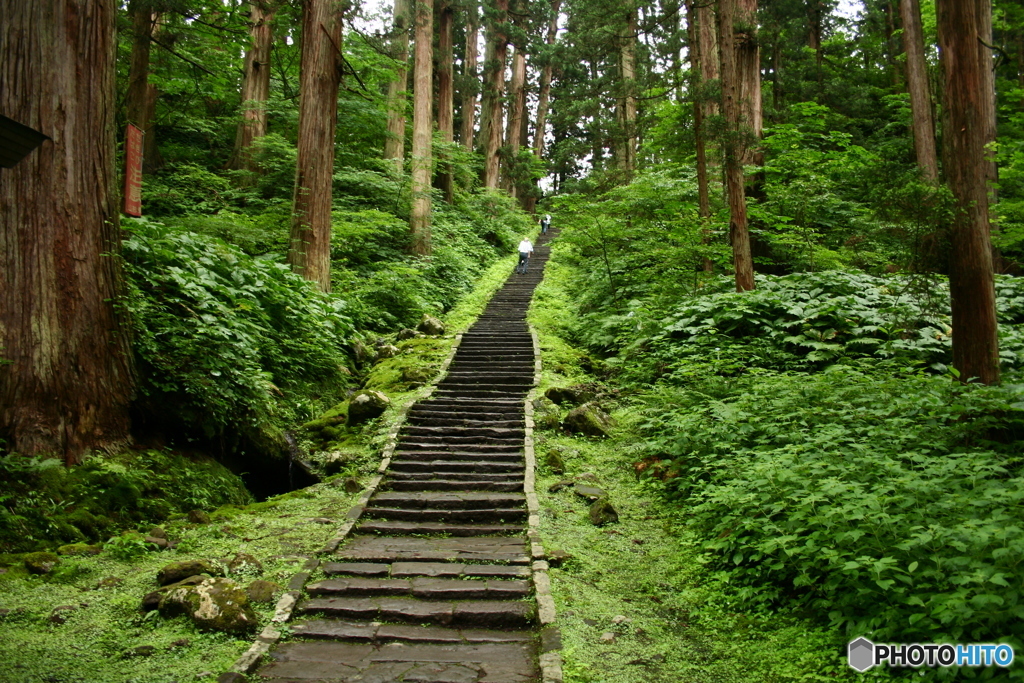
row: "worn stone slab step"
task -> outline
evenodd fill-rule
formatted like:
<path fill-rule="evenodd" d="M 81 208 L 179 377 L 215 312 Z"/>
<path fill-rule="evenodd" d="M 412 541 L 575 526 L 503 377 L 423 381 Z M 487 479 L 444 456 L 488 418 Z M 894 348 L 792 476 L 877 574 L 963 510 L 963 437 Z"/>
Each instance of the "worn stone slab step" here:
<path fill-rule="evenodd" d="M 449 411 L 456 410 L 466 414 L 481 413 L 505 413 L 513 411 L 520 415 L 523 407 L 523 399 L 515 398 L 492 400 L 487 400 L 451 398 L 436 398 L 432 396 L 430 400 L 417 403 L 414 410 L 439 411 Z"/>
<path fill-rule="evenodd" d="M 375 563 L 349 563 L 331 562 L 324 565 L 323 570 L 328 576 L 343 575 L 384 578 L 390 577 L 395 578 L 421 577 L 478 578 L 526 579 L 532 575 L 529 567 L 514 565 L 468 564 L 441 562 L 416 562 L 404 561 L 387 564 Z"/>
<path fill-rule="evenodd" d="M 493 428 L 524 429 L 525 422 L 522 418 L 515 420 L 502 420 L 503 415 L 499 414 L 490 419 L 471 419 L 456 417 L 457 413 L 452 412 L 450 417 L 429 417 L 421 415 L 407 416 L 407 424 L 430 427 Z"/>
<path fill-rule="evenodd" d="M 442 480 L 465 481 L 516 481 L 523 482 L 523 472 L 491 472 L 439 470 L 432 472 L 406 472 L 390 470 L 387 476 L 390 481 L 421 481 Z"/>
<path fill-rule="evenodd" d="M 436 479 L 417 481 L 387 480 L 382 485 L 385 489 L 396 491 L 515 491 L 524 489 L 522 480 L 512 482 L 481 480 L 466 480 Z"/>
<path fill-rule="evenodd" d="M 522 404 L 517 404 L 493 406 L 481 406 L 489 410 L 467 410 L 465 406 L 445 404 L 437 405 L 427 402 L 422 402 L 411 408 L 407 415 L 411 419 L 427 418 L 460 419 L 470 424 L 477 422 L 504 421 L 523 422 Z"/>
<path fill-rule="evenodd" d="M 336 553 L 335 557 L 340 560 L 353 560 L 363 562 L 436 561 L 470 563 L 503 562 L 514 564 L 528 564 L 530 560 L 530 548 L 526 539 L 518 536 L 449 538 L 367 536 L 357 535 L 351 537 Z"/>
<path fill-rule="evenodd" d="M 339 620 L 309 620 L 293 624 L 292 629 L 293 635 L 307 639 L 317 639 L 359 642 L 377 642 L 398 641 L 410 643 L 442 643 L 447 645 L 493 643 L 519 643 L 530 644 L 536 639 L 536 635 L 529 631 L 508 631 L 481 629 L 452 629 L 441 627 L 410 626 L 403 624 L 385 624 L 377 622 L 354 622 Z"/>
<path fill-rule="evenodd" d="M 485 437 L 498 438 L 504 440 L 512 439 L 523 440 L 525 433 L 523 428 L 503 428 L 490 426 L 480 427 L 448 426 L 442 427 L 408 424 L 403 426 L 399 434 L 413 436 L 467 437 Z"/>
<path fill-rule="evenodd" d="M 491 373 L 487 374 L 476 372 L 464 372 L 458 371 L 449 373 L 441 384 L 446 386 L 455 385 L 464 385 L 468 386 L 485 385 L 492 387 L 504 387 L 512 385 L 532 385 L 534 381 L 534 373 L 532 369 L 515 373 Z"/>
<path fill-rule="evenodd" d="M 437 522 L 516 522 L 526 520 L 529 512 L 524 508 L 497 508 L 466 510 L 436 509 L 414 509 L 379 507 L 366 507 L 362 513 L 365 518 L 400 520 L 413 520 Z"/>
<path fill-rule="evenodd" d="M 535 619 L 535 605 L 526 601 L 478 600 L 464 601 L 426 601 L 409 598 L 362 598 L 330 597 L 309 599 L 297 605 L 297 612 L 304 614 L 321 614 L 344 619 L 364 619 L 419 624 L 427 623 L 431 624 L 493 628 L 509 627 L 522 628 L 530 626 Z"/>
<path fill-rule="evenodd" d="M 400 536 L 421 534 L 426 535 L 442 535 L 450 537 L 465 537 L 511 535 L 525 533 L 527 526 L 512 524 L 474 524 L 450 522 L 407 521 L 395 520 L 365 519 L 357 525 L 356 530 L 360 533 Z"/>
<path fill-rule="evenodd" d="M 370 505 L 415 509 L 460 509 L 469 510 L 499 507 L 512 507 L 525 505 L 526 499 L 523 493 L 454 492 L 379 492 L 370 499 Z"/>
<path fill-rule="evenodd" d="M 443 460 L 392 460 L 389 473 L 402 472 L 437 472 L 441 471 L 458 472 L 487 472 L 511 474 L 516 473 L 522 474 L 524 470 L 524 464 L 513 462 L 494 462 L 480 461 L 474 462 Z"/>
<path fill-rule="evenodd" d="M 536 645 L 528 642 L 500 643 L 447 644 L 394 642 L 383 644 L 322 641 L 297 641 L 280 645 L 271 652 L 272 663 L 260 670 L 259 677 L 269 683 L 315 683 L 319 681 L 334 683 L 397 683 L 526 683 L 539 680 Z"/>
<path fill-rule="evenodd" d="M 455 396 L 467 398 L 499 398 L 512 399 L 521 401 L 529 391 L 530 387 L 524 385 L 518 386 L 514 385 L 510 388 L 507 384 L 500 387 L 493 387 L 489 390 L 479 389 L 473 389 L 458 385 L 450 386 L 439 384 L 434 395 L 440 398 Z"/>
<path fill-rule="evenodd" d="M 451 442 L 435 440 L 418 439 L 414 441 L 401 440 L 397 445 L 396 450 L 403 453 L 417 451 L 431 451 L 440 453 L 451 452 L 469 452 L 483 454 L 496 453 L 517 453 L 522 451 L 523 445 L 521 440 L 517 443 L 503 443 L 497 440 L 491 443 L 482 442 L 468 439 L 461 442 Z"/>
<path fill-rule="evenodd" d="M 394 457 L 404 460 L 432 460 L 436 459 L 455 460 L 461 460 L 469 462 L 492 461 L 523 462 L 522 449 L 511 449 L 495 450 L 495 446 L 484 449 L 476 448 L 461 447 L 451 450 L 442 450 L 434 446 L 432 450 L 425 449 L 421 450 L 399 450 L 395 452 Z"/>
<path fill-rule="evenodd" d="M 306 591 L 310 596 L 319 597 L 411 597 L 423 600 L 520 600 L 530 595 L 531 583 L 525 580 L 481 579 L 458 579 L 423 577 L 398 579 L 394 578 L 356 578 L 334 578 L 322 580 L 307 586 Z"/>

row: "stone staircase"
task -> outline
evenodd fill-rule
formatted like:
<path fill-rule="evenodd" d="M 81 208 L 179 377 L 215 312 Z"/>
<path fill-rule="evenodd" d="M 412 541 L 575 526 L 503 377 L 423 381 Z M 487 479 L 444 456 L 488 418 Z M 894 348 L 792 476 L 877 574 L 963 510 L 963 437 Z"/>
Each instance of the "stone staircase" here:
<path fill-rule="evenodd" d="M 539 241 L 527 274 L 512 274 L 473 326 L 464 335 L 445 376 L 429 397 L 410 408 L 384 476 L 342 545 L 322 567 L 328 578 L 305 586 L 306 599 L 296 605 L 291 626 L 294 638 L 271 649 L 270 662 L 254 675 L 257 680 L 284 682 L 524 683 L 530 681 L 560 682 L 560 667 L 541 664 L 544 652 L 557 647 L 557 636 L 540 630 L 540 622 L 553 619 L 553 602 L 547 619 L 539 619 L 535 587 L 547 588 L 546 562 L 530 524 L 537 503 L 533 495 L 532 446 L 524 442 L 528 434 L 524 403 L 537 378 L 534 339 L 524 320 L 533 291 L 542 277 L 553 229 Z"/>

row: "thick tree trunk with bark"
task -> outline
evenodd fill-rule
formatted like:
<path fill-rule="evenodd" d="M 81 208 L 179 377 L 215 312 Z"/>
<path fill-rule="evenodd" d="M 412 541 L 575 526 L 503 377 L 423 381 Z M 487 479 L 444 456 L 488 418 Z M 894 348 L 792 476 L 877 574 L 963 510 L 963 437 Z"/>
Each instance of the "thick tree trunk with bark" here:
<path fill-rule="evenodd" d="M 693 102 L 694 127 L 698 189 L 698 206 L 699 216 L 705 225 L 711 215 L 704 122 L 703 83 L 701 78 L 702 62 L 705 57 L 701 52 L 701 43 L 699 39 L 699 29 L 696 23 L 695 0 L 686 0 L 687 32 L 688 36 L 691 80 L 691 92 L 694 93 Z M 708 273 L 714 268 L 710 258 L 704 257 L 703 268 Z M 705 227 L 702 231 L 702 242 L 706 244 L 710 238 L 709 230 Z"/>
<path fill-rule="evenodd" d="M 997 384 L 1000 378 L 998 339 L 988 207 L 989 162 L 985 150 L 995 130 L 989 119 L 992 114 L 987 76 L 992 59 L 979 49 L 979 39 L 984 28 L 978 17 L 989 0 L 938 0 L 936 4 L 943 85 L 944 123 L 944 165 L 946 177 L 957 204 L 951 235 L 950 266 L 953 360 L 963 382 L 975 377 L 985 384 Z"/>
<path fill-rule="evenodd" d="M 979 58 L 982 70 L 982 87 L 986 95 L 984 102 L 985 108 L 984 119 L 988 127 L 985 132 L 986 137 L 991 141 L 996 141 L 996 102 L 994 50 L 989 46 L 993 46 L 993 29 L 992 2 L 976 2 L 976 8 Z M 990 185 L 990 203 L 995 201 L 996 188 L 994 184 L 998 179 L 996 162 L 993 154 L 989 153 L 985 156 L 988 162 L 986 168 Z"/>
<path fill-rule="evenodd" d="M 709 0 L 696 0 L 695 19 L 698 32 L 699 50 L 702 56 L 701 63 L 701 80 L 706 85 L 714 81 L 719 80 L 721 76 L 716 9 L 714 3 Z M 718 115 L 720 110 L 717 98 L 704 97 L 703 102 L 705 119 Z"/>
<path fill-rule="evenodd" d="M 741 70 L 750 67 L 750 60 L 745 58 L 750 50 L 744 43 L 757 41 L 754 32 L 756 24 L 750 21 L 749 9 L 752 3 L 756 12 L 756 0 L 720 0 L 718 12 L 723 111 L 726 119 L 726 139 L 724 144 L 727 197 L 730 209 L 730 231 L 737 291 L 754 290 L 753 269 L 746 207 L 744 165 L 748 144 L 753 132 L 744 117 L 751 107 L 743 101 L 745 84 L 751 78 Z"/>
<path fill-rule="evenodd" d="M 54 455 L 73 465 L 86 450 L 118 447 L 129 437 L 128 407 L 134 385 L 127 331 L 112 306 L 120 292 L 117 172 L 114 167 L 115 3 L 111 0 L 0 0 L 0 84 L 0 112 L 51 137 L 13 168 L 0 170 L 0 360 L 0 434 L 10 450 L 27 454 Z"/>
<path fill-rule="evenodd" d="M 503 106 L 502 101 L 505 85 L 505 70 L 508 42 L 505 26 L 507 22 L 508 0 L 494 0 L 494 6 L 497 16 L 488 23 L 487 30 L 486 53 L 485 57 L 481 135 L 484 147 L 484 162 L 483 185 L 487 188 L 497 189 L 499 185 L 500 164 L 499 151 L 502 142 L 503 126 Z"/>
<path fill-rule="evenodd" d="M 540 77 L 537 115 L 533 146 L 535 156 L 539 159 L 543 158 L 547 115 L 549 107 L 551 84 L 553 73 L 553 65 L 549 54 L 542 69 Z M 555 44 L 557 34 L 558 17 L 561 5 L 561 0 L 551 0 L 551 14 L 546 37 L 546 45 L 551 46 Z"/>
<path fill-rule="evenodd" d="M 133 0 L 129 6 L 129 13 L 132 23 L 132 45 L 128 87 L 126 96 L 128 121 L 142 130 L 144 137 L 143 171 L 147 173 L 158 170 L 162 163 L 157 151 L 155 133 L 153 123 L 157 93 L 155 86 L 149 82 L 152 39 L 157 30 L 159 14 L 153 10 L 154 3 L 146 0 Z"/>
<path fill-rule="evenodd" d="M 403 167 L 406 120 L 406 99 L 408 76 L 407 66 L 409 46 L 409 21 L 413 0 L 394 0 L 393 30 L 391 41 L 392 53 L 398 65 L 395 79 L 389 83 L 387 104 L 388 110 L 388 125 L 383 158 L 393 160 L 397 171 L 401 172 Z"/>
<path fill-rule="evenodd" d="M 454 47 L 453 43 L 454 11 L 450 0 L 441 0 L 438 11 L 437 99 L 437 120 L 438 130 L 443 141 L 451 144 L 454 140 Z M 444 193 L 446 199 L 449 203 L 453 201 L 453 178 L 450 162 L 442 161 L 438 176 L 438 186 Z"/>
<path fill-rule="evenodd" d="M 413 127 L 411 162 L 412 204 L 410 216 L 410 224 L 412 235 L 412 250 L 414 254 L 427 255 L 431 253 L 430 233 L 431 223 L 431 199 L 430 195 L 432 162 L 431 148 L 433 119 L 432 115 L 433 17 L 433 0 L 417 0 L 415 11 L 415 33 Z"/>
<path fill-rule="evenodd" d="M 626 22 L 620 36 L 619 65 L 622 93 L 619 105 L 618 118 L 621 129 L 620 146 L 617 156 L 618 166 L 628 179 L 636 170 L 637 133 L 636 64 L 637 10 L 632 6 L 628 11 Z"/>
<path fill-rule="evenodd" d="M 743 142 L 744 146 L 743 165 L 763 166 L 764 159 L 760 144 L 763 137 L 763 109 L 760 73 L 760 52 L 757 33 L 757 10 L 758 0 L 735 0 L 735 10 L 734 50 L 736 57 L 736 67 L 739 80 L 739 90 L 741 124 L 747 137 Z"/>
<path fill-rule="evenodd" d="M 821 43 L 822 33 L 822 21 L 825 10 L 822 0 L 807 0 L 808 23 L 809 27 L 808 38 L 808 46 L 815 54 L 815 59 L 817 74 L 817 78 L 820 83 L 823 79 L 823 56 Z"/>
<path fill-rule="evenodd" d="M 265 136 L 267 132 L 267 103 L 270 92 L 270 55 L 272 43 L 272 23 L 274 12 L 269 10 L 260 2 L 255 1 L 250 4 L 250 46 L 245 55 L 244 72 L 241 93 L 242 120 L 238 124 L 233 152 L 227 168 L 256 171 L 252 157 L 252 146 L 255 141 Z"/>
<path fill-rule="evenodd" d="M 294 272 L 315 283 L 323 291 L 330 292 L 330 247 L 332 188 L 338 91 L 340 82 L 343 5 L 335 0 L 303 0 L 298 146 L 290 246 L 288 261 Z"/>
<path fill-rule="evenodd" d="M 467 5 L 466 35 L 463 74 L 463 85 L 461 115 L 461 135 L 460 140 L 464 148 L 471 151 L 475 148 L 474 134 L 479 81 L 477 72 L 478 52 L 477 42 L 479 23 L 479 17 L 477 4 L 474 0 Z"/>
<path fill-rule="evenodd" d="M 505 136 L 505 144 L 509 149 L 511 158 L 515 159 L 520 147 L 525 108 L 526 56 L 521 46 L 515 46 L 512 62 L 512 74 L 508 89 L 507 102 L 508 112 Z M 504 187 L 513 197 L 517 196 L 517 188 L 514 178 L 506 174 L 503 183 Z"/>
<path fill-rule="evenodd" d="M 931 98 L 924 49 L 924 43 L 919 0 L 900 0 L 900 9 L 903 26 L 903 39 L 906 58 L 907 83 L 910 96 L 912 115 L 912 129 L 918 165 L 925 179 L 933 183 L 938 182 L 938 166 Z"/>

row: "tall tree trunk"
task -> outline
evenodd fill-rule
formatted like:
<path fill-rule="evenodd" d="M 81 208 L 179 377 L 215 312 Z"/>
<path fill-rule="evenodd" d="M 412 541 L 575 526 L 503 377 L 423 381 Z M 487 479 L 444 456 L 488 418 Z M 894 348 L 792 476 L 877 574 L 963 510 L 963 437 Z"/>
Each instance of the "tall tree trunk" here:
<path fill-rule="evenodd" d="M 238 124 L 233 152 L 227 168 L 255 171 L 251 152 L 253 143 L 267 134 L 267 103 L 270 91 L 270 54 L 272 43 L 272 21 L 275 14 L 258 1 L 252 1 L 250 5 L 250 46 L 246 52 L 241 97 L 242 120 Z"/>
<path fill-rule="evenodd" d="M 336 0 L 303 0 L 298 146 L 290 245 L 288 261 L 294 272 L 315 283 L 323 291 L 330 292 L 330 246 L 332 190 L 337 102 L 341 71 L 342 5 Z"/>
<path fill-rule="evenodd" d="M 757 37 L 757 8 L 758 0 L 737 0 L 735 4 L 736 12 L 736 26 L 734 47 L 739 87 L 741 125 L 747 137 L 744 143 L 743 164 L 748 165 L 763 166 L 764 159 L 760 144 L 763 137 L 763 108 L 760 75 L 760 52 Z"/>
<path fill-rule="evenodd" d="M 635 62 L 637 23 L 637 12 L 635 7 L 629 7 L 625 25 L 620 35 L 619 54 L 619 72 L 621 79 L 622 94 L 620 98 L 618 117 L 621 129 L 620 146 L 617 156 L 618 165 L 627 178 L 631 177 L 636 168 L 637 130 L 636 69 Z"/>
<path fill-rule="evenodd" d="M 496 189 L 499 185 L 500 163 L 499 151 L 502 143 L 503 125 L 503 109 L 502 100 L 505 84 L 505 70 L 508 42 L 506 31 L 508 8 L 508 0 L 494 0 L 494 8 L 497 15 L 489 23 L 487 30 L 486 55 L 484 69 L 483 107 L 482 114 L 481 135 L 484 145 L 484 187 Z"/>
<path fill-rule="evenodd" d="M 133 390 L 133 371 L 127 334 L 112 305 L 120 293 L 121 276 L 116 255 L 120 250 L 114 149 L 115 25 L 116 7 L 113 0 L 0 0 L 4 28 L 0 34 L 0 112 L 51 137 L 13 168 L 0 170 L 0 356 L 7 362 L 0 362 L 0 433 L 9 449 L 27 454 L 56 455 L 70 465 L 78 462 L 86 450 L 120 446 L 129 436 L 128 404 Z"/>
<path fill-rule="evenodd" d="M 517 45 L 512 59 L 512 76 L 509 84 L 507 100 L 508 113 L 505 136 L 505 145 L 509 148 L 511 163 L 513 167 L 520 147 L 525 108 L 526 57 L 522 47 Z M 502 184 L 512 197 L 517 197 L 516 180 L 510 174 L 506 174 Z"/>
<path fill-rule="evenodd" d="M 465 54 L 463 67 L 462 118 L 461 135 L 460 140 L 463 146 L 470 151 L 475 148 L 474 133 L 479 80 L 477 72 L 478 52 L 477 41 L 478 37 L 479 19 L 478 8 L 476 0 L 472 0 L 466 7 L 467 17 L 466 28 Z"/>
<path fill-rule="evenodd" d="M 730 231 L 737 291 L 754 290 L 754 282 L 745 193 L 744 160 L 747 153 L 747 141 L 753 136 L 749 124 L 743 120 L 745 112 L 751 107 L 743 102 L 744 84 L 751 79 L 741 69 L 750 67 L 750 60 L 745 58 L 750 50 L 746 43 L 756 41 L 755 31 L 756 24 L 750 10 L 756 11 L 756 0 L 719 0 L 718 15 L 723 109 L 726 120 L 725 161 L 727 196 L 730 209 Z"/>
<path fill-rule="evenodd" d="M 702 223 L 706 223 L 711 215 L 704 123 L 703 83 L 701 77 L 704 56 L 701 52 L 701 43 L 699 39 L 699 28 L 695 25 L 696 13 L 693 6 L 697 0 L 686 0 L 686 14 L 689 48 L 688 52 L 690 60 L 691 88 L 693 103 L 694 127 L 698 189 L 698 210 Z M 712 261 L 706 256 L 703 260 L 703 268 L 707 273 L 712 271 Z M 702 232 L 702 242 L 707 243 L 710 237 L 708 229 L 704 228 Z"/>
<path fill-rule="evenodd" d="M 540 78 L 536 125 L 535 127 L 533 147 L 535 156 L 539 159 L 543 158 L 546 129 L 546 121 L 548 112 L 553 71 L 552 55 L 548 54 L 545 59 Z M 546 44 L 550 47 L 556 42 L 558 19 L 562 0 L 551 0 L 551 14 L 546 37 Z"/>
<path fill-rule="evenodd" d="M 901 71 L 897 66 L 899 51 L 898 42 L 895 37 L 898 28 L 897 23 L 898 10 L 893 4 L 896 0 L 886 0 L 883 4 L 883 11 L 886 21 L 886 48 L 889 65 L 891 70 L 893 87 L 898 90 L 902 89 Z"/>
<path fill-rule="evenodd" d="M 406 100 L 408 76 L 407 68 L 409 45 L 409 21 L 413 0 L 394 0 L 393 28 L 391 42 L 392 53 L 397 63 L 396 78 L 389 83 L 387 104 L 388 112 L 388 125 L 383 158 L 393 160 L 397 171 L 401 173 L 403 168 L 406 121 Z"/>
<path fill-rule="evenodd" d="M 156 32 L 160 14 L 153 11 L 153 2 L 146 0 L 133 0 L 129 5 L 129 14 L 132 21 L 132 45 L 128 87 L 126 96 L 128 120 L 143 131 L 144 139 L 143 170 L 147 173 L 158 170 L 162 163 L 157 150 L 155 134 L 153 123 L 157 93 L 155 86 L 149 82 L 152 39 Z"/>
<path fill-rule="evenodd" d="M 899 0 L 903 26 L 903 38 L 906 57 L 907 80 L 911 103 L 912 117 L 912 129 L 918 165 L 924 177 L 930 182 L 934 183 L 938 181 L 938 166 L 931 98 L 926 63 L 924 53 L 924 43 L 919 0 Z"/>
<path fill-rule="evenodd" d="M 695 18 L 698 31 L 699 51 L 702 56 L 701 63 L 701 79 L 705 86 L 720 79 L 721 75 L 716 11 L 714 3 L 707 0 L 702 0 L 696 3 L 695 12 Z M 719 103 L 716 98 L 704 97 L 703 102 L 705 119 L 719 115 Z"/>
<path fill-rule="evenodd" d="M 437 99 L 437 123 L 439 132 L 443 141 L 449 143 L 454 142 L 454 69 L 454 49 L 453 40 L 454 10 L 450 0 L 441 0 L 438 15 Z M 444 192 L 446 201 L 452 202 L 454 189 L 451 165 L 450 161 L 443 161 L 438 176 L 438 187 Z"/>
<path fill-rule="evenodd" d="M 994 128 L 989 119 L 992 113 L 986 73 L 990 68 L 990 58 L 979 49 L 978 42 L 985 27 L 979 20 L 985 0 L 937 0 L 940 58 L 943 79 L 944 141 L 944 166 L 949 185 L 958 207 L 952 225 L 950 257 L 950 284 L 952 315 L 953 362 L 963 382 L 974 377 L 987 384 L 999 383 L 998 338 L 988 206 L 989 161 L 986 157 L 986 147 L 991 141 Z"/>
<path fill-rule="evenodd" d="M 992 48 L 993 42 L 993 30 L 992 1 L 976 3 L 977 10 L 979 59 L 982 67 L 982 85 L 983 91 L 986 95 L 983 101 L 985 107 L 983 118 L 987 126 L 985 134 L 990 143 L 996 140 L 996 100 L 994 52 Z M 993 154 L 989 152 L 986 156 L 986 169 L 989 182 L 990 202 L 995 202 L 996 187 L 994 184 L 998 179 L 996 162 Z"/>
<path fill-rule="evenodd" d="M 821 44 L 822 32 L 822 21 L 824 9 L 822 0 L 807 0 L 807 6 L 809 30 L 808 37 L 808 47 L 814 52 L 816 66 L 817 80 L 821 83 L 823 79 L 823 56 Z"/>
<path fill-rule="evenodd" d="M 412 235 L 412 250 L 414 254 L 427 255 L 431 254 L 431 199 L 430 195 L 432 158 L 431 150 L 433 119 L 432 115 L 433 17 L 433 0 L 416 0 L 415 19 L 415 33 L 413 127 L 411 162 L 412 204 L 410 216 L 410 224 Z"/>

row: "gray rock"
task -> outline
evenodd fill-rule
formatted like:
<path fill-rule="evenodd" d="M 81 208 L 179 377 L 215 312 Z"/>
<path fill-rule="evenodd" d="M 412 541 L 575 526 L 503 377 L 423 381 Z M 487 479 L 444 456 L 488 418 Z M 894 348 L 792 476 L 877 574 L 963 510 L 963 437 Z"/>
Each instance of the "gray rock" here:
<path fill-rule="evenodd" d="M 545 393 L 545 397 L 557 404 L 577 405 L 591 401 L 596 397 L 596 392 L 591 388 L 585 385 L 579 384 L 568 387 L 551 387 Z"/>
<path fill-rule="evenodd" d="M 256 603 L 266 603 L 273 602 L 275 594 L 283 590 L 282 586 L 274 582 L 263 580 L 254 580 L 246 589 L 246 593 L 250 601 Z"/>
<path fill-rule="evenodd" d="M 156 546 L 161 549 L 166 549 L 169 547 L 169 543 L 167 539 L 153 536 L 145 536 L 144 539 L 146 542 Z"/>
<path fill-rule="evenodd" d="M 360 492 L 363 488 L 362 484 L 356 478 L 349 477 L 344 480 L 343 485 L 344 489 L 346 493 L 352 494 Z"/>
<path fill-rule="evenodd" d="M 553 567 L 561 567 L 566 562 L 572 559 L 572 555 L 563 550 L 558 548 L 554 548 L 546 553 L 549 565 Z"/>
<path fill-rule="evenodd" d="M 188 513 L 188 521 L 195 524 L 209 524 L 211 521 L 209 514 L 201 510 L 193 510 Z"/>
<path fill-rule="evenodd" d="M 574 484 L 574 492 L 582 497 L 592 501 L 607 497 L 607 492 L 602 489 L 597 487 L 579 483 Z"/>
<path fill-rule="evenodd" d="M 545 399 L 535 399 L 533 403 L 534 411 L 533 415 L 535 426 L 539 429 L 548 429 L 553 430 L 558 428 L 560 423 L 560 412 L 556 405 L 549 400 Z"/>
<path fill-rule="evenodd" d="M 548 493 L 557 493 L 557 492 L 575 485 L 575 481 L 571 480 L 562 480 L 552 485 L 548 488 Z"/>
<path fill-rule="evenodd" d="M 396 346 L 389 344 L 385 344 L 378 347 L 377 352 L 377 360 L 391 358 L 398 354 L 399 350 Z"/>
<path fill-rule="evenodd" d="M 384 413 L 390 404 L 390 399 L 381 392 L 373 390 L 366 390 L 355 395 L 349 403 L 348 418 L 348 425 L 360 424 L 378 417 Z"/>
<path fill-rule="evenodd" d="M 158 526 L 154 526 L 148 533 L 147 535 L 155 538 L 168 539 L 166 531 L 162 528 Z"/>
<path fill-rule="evenodd" d="M 438 319 L 426 314 L 425 313 L 417 329 L 424 334 L 430 336 L 439 336 L 444 334 L 445 330 L 444 324 Z"/>
<path fill-rule="evenodd" d="M 34 552 L 24 556 L 23 561 L 28 573 L 40 575 L 47 574 L 62 561 L 56 554 L 49 552 Z"/>
<path fill-rule="evenodd" d="M 221 631 L 232 633 L 246 633 L 256 628 L 258 622 L 257 617 L 250 606 L 247 594 L 241 586 L 233 580 L 225 578 L 210 578 L 195 586 L 178 587 L 165 593 L 160 602 L 159 609 L 162 615 L 170 617 L 185 614 L 201 629 Z"/>
<path fill-rule="evenodd" d="M 434 372 L 427 368 L 417 367 L 407 367 L 402 369 L 402 381 L 408 383 L 417 383 L 421 384 L 430 380 L 433 376 Z"/>
<path fill-rule="evenodd" d="M 559 474 L 564 474 L 566 467 L 561 451 L 558 449 L 550 449 L 545 457 L 544 462 L 545 466 L 554 473 Z"/>
<path fill-rule="evenodd" d="M 608 437 L 610 428 L 614 425 L 612 420 L 596 403 L 587 403 L 572 410 L 561 423 L 566 432 L 598 437 Z"/>
<path fill-rule="evenodd" d="M 616 634 L 612 632 L 606 632 L 602 634 L 600 639 L 602 643 L 614 643 L 616 640 Z"/>
<path fill-rule="evenodd" d="M 417 337 L 418 333 L 414 330 L 406 328 L 399 331 L 396 336 L 399 341 L 403 341 Z"/>
<path fill-rule="evenodd" d="M 187 578 L 201 574 L 212 576 L 223 576 L 224 572 L 220 565 L 210 560 L 187 560 L 169 563 L 157 573 L 157 579 L 158 585 L 163 586 L 179 582 Z"/>
<path fill-rule="evenodd" d="M 207 574 L 199 574 L 187 578 L 180 581 L 163 587 L 147 594 L 143 597 L 140 608 L 143 611 L 147 612 L 158 609 L 160 601 L 165 594 L 173 589 L 185 586 L 193 586 L 198 585 L 211 577 Z"/>
<path fill-rule="evenodd" d="M 607 498 L 600 498 L 591 505 L 588 514 L 591 523 L 597 526 L 618 522 L 618 513 Z"/>

